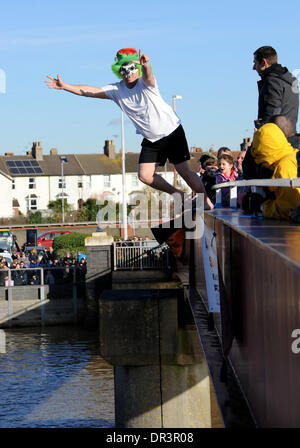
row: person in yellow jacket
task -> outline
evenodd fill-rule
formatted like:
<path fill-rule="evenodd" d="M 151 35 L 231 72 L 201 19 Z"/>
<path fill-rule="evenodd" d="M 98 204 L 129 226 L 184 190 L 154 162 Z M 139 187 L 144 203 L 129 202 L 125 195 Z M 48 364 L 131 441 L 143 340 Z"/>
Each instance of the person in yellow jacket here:
<path fill-rule="evenodd" d="M 254 158 L 256 163 L 272 170 L 273 172 L 272 179 L 286 178 L 297 178 L 298 171 L 296 155 L 299 150 L 291 146 L 284 132 L 285 128 L 274 123 L 267 123 L 255 132 L 251 149 L 251 153 Z M 288 220 L 291 207 L 300 207 L 300 188 L 278 187 L 270 187 L 270 190 L 274 192 L 275 199 L 268 199 L 263 202 L 262 207 L 262 213 L 264 217 L 271 218 Z"/>

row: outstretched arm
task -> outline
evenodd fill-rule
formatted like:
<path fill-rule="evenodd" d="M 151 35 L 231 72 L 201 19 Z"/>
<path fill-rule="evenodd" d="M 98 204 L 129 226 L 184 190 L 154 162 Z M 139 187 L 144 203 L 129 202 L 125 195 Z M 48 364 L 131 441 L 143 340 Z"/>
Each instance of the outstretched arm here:
<path fill-rule="evenodd" d="M 80 96 L 91 97 L 96 98 L 109 99 L 102 88 L 99 88 L 86 85 L 75 85 L 64 83 L 61 79 L 58 74 L 56 79 L 50 76 L 46 76 L 50 79 L 45 81 L 49 89 L 53 89 L 64 90 L 69 92 Z"/>
<path fill-rule="evenodd" d="M 145 83 L 151 87 L 155 87 L 155 79 L 152 71 L 151 66 L 149 63 L 149 56 L 141 54 L 141 50 L 139 50 L 139 61 L 133 61 L 133 62 L 141 65 L 142 67 L 142 77 Z"/>

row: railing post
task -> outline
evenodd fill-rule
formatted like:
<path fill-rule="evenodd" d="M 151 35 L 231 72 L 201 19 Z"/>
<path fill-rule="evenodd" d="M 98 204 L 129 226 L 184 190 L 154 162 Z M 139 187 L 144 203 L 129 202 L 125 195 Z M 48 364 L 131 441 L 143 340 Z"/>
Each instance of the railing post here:
<path fill-rule="evenodd" d="M 222 206 L 222 189 L 220 188 L 218 189 L 216 189 L 216 198 L 215 207 L 217 208 Z"/>
<path fill-rule="evenodd" d="M 40 268 L 41 273 L 40 274 L 40 298 L 41 302 L 43 302 L 45 298 L 45 291 L 44 286 L 45 288 L 44 281 L 44 269 L 42 268 Z"/>
<path fill-rule="evenodd" d="M 232 186 L 234 187 L 230 187 L 230 207 L 233 208 L 237 208 L 237 186 Z"/>
<path fill-rule="evenodd" d="M 117 247 L 116 242 L 113 242 L 113 249 L 114 247 L 113 254 L 113 258 L 114 260 L 113 259 L 114 270 L 116 270 L 117 266 Z"/>
<path fill-rule="evenodd" d="M 40 291 L 41 309 L 41 324 L 44 325 L 45 319 L 45 306 L 44 301 L 45 297 L 44 274 L 44 270 L 43 268 L 39 268 L 40 270 Z"/>
<path fill-rule="evenodd" d="M 140 266 L 140 270 L 143 270 L 143 254 L 142 241 L 139 241 L 139 252 Z"/>
<path fill-rule="evenodd" d="M 9 269 L 8 272 L 8 283 L 7 290 L 8 308 L 9 325 L 11 328 L 12 324 L 13 306 L 12 300 L 12 296 L 11 277 L 11 269 Z"/>
<path fill-rule="evenodd" d="M 78 301 L 77 292 L 76 273 L 76 269 L 74 266 L 73 271 L 73 307 L 74 323 L 77 323 L 78 313 Z"/>

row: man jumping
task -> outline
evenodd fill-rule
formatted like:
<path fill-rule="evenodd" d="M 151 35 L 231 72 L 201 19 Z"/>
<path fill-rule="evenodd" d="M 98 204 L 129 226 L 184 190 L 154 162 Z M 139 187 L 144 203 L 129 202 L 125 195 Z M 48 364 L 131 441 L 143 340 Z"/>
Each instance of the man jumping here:
<path fill-rule="evenodd" d="M 140 181 L 153 188 L 170 194 L 179 193 L 184 201 L 184 192 L 171 185 L 161 176 L 156 173 L 157 166 L 164 166 L 167 160 L 174 165 L 176 170 L 194 192 L 204 194 L 204 209 L 212 209 L 213 205 L 207 196 L 205 189 L 199 176 L 189 168 L 188 162 L 190 155 L 184 131 L 179 118 L 168 104 L 162 98 L 158 89 L 156 80 L 152 71 L 148 56 L 133 48 L 127 48 L 118 50 L 112 70 L 122 81 L 108 85 L 101 88 L 84 85 L 75 85 L 64 83 L 58 74 L 56 79 L 48 75 L 49 80 L 45 81 L 49 88 L 64 90 L 82 96 L 113 100 L 134 124 L 137 133 L 143 135 L 142 147 L 139 159 L 138 177 Z"/>

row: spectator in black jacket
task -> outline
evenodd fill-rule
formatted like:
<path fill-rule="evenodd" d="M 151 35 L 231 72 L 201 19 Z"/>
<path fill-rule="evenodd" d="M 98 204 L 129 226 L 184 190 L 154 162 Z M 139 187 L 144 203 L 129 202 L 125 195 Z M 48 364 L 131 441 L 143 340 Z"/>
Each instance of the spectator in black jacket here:
<path fill-rule="evenodd" d="M 255 123 L 257 128 L 270 121 L 271 117 L 275 115 L 283 115 L 290 119 L 293 126 L 293 135 L 288 140 L 295 148 L 296 136 L 296 126 L 298 118 L 299 98 L 299 94 L 297 80 L 288 70 L 277 62 L 277 54 L 275 49 L 269 46 L 263 46 L 254 51 L 254 61 L 253 70 L 256 70 L 261 79 L 258 83 L 259 96 L 258 105 L 258 118 Z"/>

